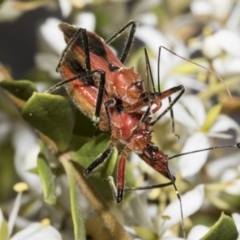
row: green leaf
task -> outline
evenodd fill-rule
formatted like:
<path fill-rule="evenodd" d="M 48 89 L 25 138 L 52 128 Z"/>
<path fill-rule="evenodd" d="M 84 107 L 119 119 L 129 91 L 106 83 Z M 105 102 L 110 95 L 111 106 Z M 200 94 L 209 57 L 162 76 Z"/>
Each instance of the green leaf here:
<path fill-rule="evenodd" d="M 222 213 L 222 214 L 218 221 L 211 227 L 209 231 L 205 236 L 200 239 L 202 240 L 236 240 L 238 237 L 238 232 L 235 224 L 232 218 Z"/>
<path fill-rule="evenodd" d="M 79 204 L 80 202 L 78 188 L 75 182 L 74 177 L 73 171 L 70 162 L 68 162 L 66 168 L 67 173 L 69 181 L 70 195 L 71 208 L 72 216 L 74 227 L 74 239 L 77 240 L 85 240 L 86 238 L 85 231 L 85 227 L 83 218 L 82 213 L 81 213 Z"/>
<path fill-rule="evenodd" d="M 39 175 L 43 186 L 44 198 L 45 202 L 46 202 L 51 205 L 55 205 L 56 203 L 55 185 L 54 180 L 54 176 L 48 163 L 46 160 L 40 157 L 37 160 L 37 166 Z"/>
<path fill-rule="evenodd" d="M 132 163 L 126 162 L 125 178 L 126 186 L 131 187 L 135 187 L 136 185 L 136 180 L 134 172 L 133 174 L 134 169 L 132 165 L 130 164 Z"/>
<path fill-rule="evenodd" d="M 24 107 L 22 111 L 22 115 L 25 120 L 38 130 L 47 136 L 54 141 L 57 145 L 60 151 L 64 151 L 68 146 L 68 144 L 71 138 L 75 119 L 75 113 L 73 108 L 70 102 L 65 98 L 61 96 L 58 96 L 45 93 L 34 93 L 32 97 L 29 100 Z"/>
<path fill-rule="evenodd" d="M 109 145 L 110 141 L 109 136 L 105 134 L 102 134 L 84 144 L 83 146 L 80 150 L 72 154 L 72 159 L 76 162 L 84 169 L 85 169 L 105 150 L 106 150 Z M 108 200 L 113 198 L 113 195 L 110 187 L 108 182 L 102 180 L 112 175 L 115 169 L 117 161 L 117 157 L 118 153 L 116 148 L 114 148 L 110 156 L 105 161 L 103 164 L 101 169 L 97 169 L 101 171 L 95 173 L 89 177 L 89 180 L 98 192 L 104 199 Z"/>
<path fill-rule="evenodd" d="M 0 239 L 3 240 L 7 240 L 9 239 L 8 234 L 8 225 L 7 221 L 3 218 L 3 220 L 0 227 Z"/>
<path fill-rule="evenodd" d="M 10 140 L 5 139 L 6 142 L 2 142 L 2 140 L 4 141 L 3 137 L 1 140 L 0 149 L 0 191 L 1 189 L 0 198 L 0 202 L 5 202 L 9 200 L 14 194 L 13 188 L 12 187 L 18 180 L 19 179 L 16 173 L 14 165 L 14 153 L 15 151 Z"/>
<path fill-rule="evenodd" d="M 222 104 L 218 104 L 216 105 L 210 109 L 208 113 L 204 124 L 202 125 L 201 130 L 204 132 L 208 132 L 209 130 L 212 126 L 216 120 L 216 119 L 219 115 L 221 111 L 222 107 Z"/>
<path fill-rule="evenodd" d="M 13 95 L 22 100 L 26 101 L 31 97 L 34 92 L 37 92 L 36 88 L 33 82 L 25 80 L 9 81 L 5 80 L 0 82 L 0 87 L 1 87 L 9 92 Z"/>
<path fill-rule="evenodd" d="M 73 134 L 70 141 L 69 146 L 73 151 L 77 151 L 78 150 L 85 144 L 89 141 L 91 140 L 91 138 L 77 135 L 76 136 L 73 132 Z"/>
<path fill-rule="evenodd" d="M 80 111 L 76 111 L 76 118 L 74 127 L 73 132 L 76 135 L 87 137 L 88 137 L 92 138 L 94 135 L 96 131 L 96 128 L 94 126 L 92 121 Z"/>
<path fill-rule="evenodd" d="M 97 137 L 93 139 L 85 144 L 83 146 L 80 150 L 73 154 L 72 159 L 80 164 L 83 168 L 87 168 L 100 154 L 108 148 L 110 141 L 109 136 L 105 134 L 102 134 Z M 112 175 L 113 171 L 114 171 L 117 159 L 117 155 L 118 153 L 116 149 L 114 148 L 110 156 L 105 160 L 104 165 L 104 169 L 97 175 L 101 178 L 105 178 L 111 175 Z"/>

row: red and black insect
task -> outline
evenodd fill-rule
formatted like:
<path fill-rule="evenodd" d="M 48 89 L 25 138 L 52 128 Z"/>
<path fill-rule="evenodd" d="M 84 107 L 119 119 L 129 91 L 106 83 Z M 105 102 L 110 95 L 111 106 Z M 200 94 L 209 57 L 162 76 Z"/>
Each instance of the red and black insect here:
<path fill-rule="evenodd" d="M 61 73 L 62 77 L 67 80 L 57 85 L 57 87 L 64 84 L 73 100 L 83 113 L 95 121 L 101 131 L 111 131 L 111 143 L 98 159 L 91 164 L 84 172 L 86 176 L 107 158 L 118 141 L 124 144 L 119 163 L 118 171 L 117 190 L 116 200 L 118 203 L 122 201 L 124 188 L 124 174 L 126 157 L 128 153 L 133 151 L 152 167 L 171 180 L 168 185 L 173 183 L 173 178 L 168 169 L 168 161 L 167 156 L 151 143 L 151 136 L 152 132 L 150 128 L 156 121 L 151 122 L 151 108 L 153 103 L 157 105 L 152 111 L 155 112 L 160 108 L 162 99 L 169 97 L 175 92 L 180 91 L 180 93 L 174 100 L 161 116 L 171 109 L 171 107 L 180 97 L 183 93 L 184 89 L 182 85 L 170 89 L 164 92 L 156 92 L 155 87 L 153 94 L 145 91 L 141 80 L 139 74 L 135 73 L 133 68 L 127 69 L 122 63 L 126 58 L 133 40 L 133 35 L 137 24 L 133 21 L 129 23 L 116 34 L 105 42 L 100 37 L 93 33 L 88 32 L 84 29 L 78 29 L 65 23 L 61 24 L 60 28 L 64 33 L 65 39 L 68 45 L 64 51 L 57 70 Z M 107 44 L 129 27 L 131 26 L 129 37 L 124 49 L 122 57 L 119 60 L 113 53 Z M 145 112 L 140 109 L 145 106 L 149 107 Z M 148 71 L 150 70 L 148 62 Z"/>
<path fill-rule="evenodd" d="M 118 32 L 106 41 L 102 40 L 99 36 L 84 29 L 75 27 L 65 23 L 60 24 L 60 28 L 63 32 L 67 46 L 63 53 L 57 69 L 64 80 L 50 89 L 49 93 L 60 87 L 64 86 L 78 108 L 95 123 L 98 128 L 103 131 L 110 131 L 111 135 L 111 141 L 108 147 L 84 172 L 85 176 L 90 176 L 91 172 L 107 159 L 113 148 L 120 141 L 124 146 L 121 152 L 118 165 L 116 187 L 110 177 L 109 178 L 117 203 L 120 203 L 123 199 L 123 193 L 129 189 L 124 186 L 125 166 L 127 156 L 130 152 L 134 152 L 150 166 L 170 180 L 171 182 L 137 189 L 145 189 L 173 185 L 176 191 L 175 179 L 169 170 L 168 165 L 169 158 L 152 143 L 152 133 L 151 126 L 155 124 L 163 115 L 172 110 L 172 106 L 174 105 L 184 92 L 184 87 L 181 85 L 167 90 L 163 92 L 160 91 L 159 82 L 157 92 L 154 85 L 146 49 L 145 52 L 148 75 L 152 83 L 153 92 L 145 91 L 139 74 L 135 73 L 133 68 L 126 68 L 123 64 L 127 57 L 132 44 L 136 27 L 136 23 L 132 20 Z M 130 26 L 130 31 L 129 36 L 120 59 L 115 56 L 108 45 Z M 154 121 L 151 114 L 156 112 L 161 108 L 163 99 L 169 98 L 178 91 L 179 93 L 172 102 L 170 99 L 169 107 L 162 112 Z M 181 200 L 179 194 L 177 194 L 181 205 Z M 144 107 L 148 107 L 145 111 L 141 110 Z M 183 219 L 182 208 L 181 208 L 181 214 Z M 184 225 L 182 221 L 182 226 L 184 231 Z M 155 107 L 151 107 L 154 103 Z"/>

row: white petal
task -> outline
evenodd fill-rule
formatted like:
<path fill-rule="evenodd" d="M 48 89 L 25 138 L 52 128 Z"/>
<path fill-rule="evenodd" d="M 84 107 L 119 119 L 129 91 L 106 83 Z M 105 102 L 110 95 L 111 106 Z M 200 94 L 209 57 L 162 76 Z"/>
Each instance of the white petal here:
<path fill-rule="evenodd" d="M 186 239 L 190 240 L 194 240 L 199 239 L 205 235 L 209 230 L 209 228 L 203 225 L 197 225 L 195 226 L 191 229 L 191 230 L 188 235 L 188 238 Z"/>
<path fill-rule="evenodd" d="M 153 51 L 151 52 L 155 52 L 158 50 L 159 46 L 164 45 L 162 46 L 168 47 L 168 43 L 164 35 L 160 32 L 154 28 L 152 28 L 148 26 L 139 26 L 136 31 L 135 36 L 145 43 L 149 49 L 150 48 Z M 164 56 L 164 53 L 161 53 L 161 55 L 163 54 Z M 145 37 L 148 36 L 148 38 Z"/>
<path fill-rule="evenodd" d="M 235 74 L 240 73 L 240 69 L 239 67 L 240 63 L 240 59 L 239 57 L 227 56 L 223 59 L 219 59 L 221 58 L 214 59 L 213 63 L 214 67 L 214 68 L 220 75 L 224 75 Z"/>
<path fill-rule="evenodd" d="M 157 26 L 158 22 L 158 20 L 156 14 L 155 14 L 148 12 L 143 14 L 142 14 L 137 18 L 139 19 L 138 22 L 144 25 L 153 26 Z"/>
<path fill-rule="evenodd" d="M 60 55 L 66 45 L 64 41 L 63 34 L 59 29 L 58 26 L 61 23 L 60 20 L 53 18 L 48 18 L 45 22 L 45 23 L 41 25 L 40 30 L 40 32 L 49 45 Z"/>
<path fill-rule="evenodd" d="M 232 183 L 228 185 L 225 191 L 230 194 L 232 195 L 239 196 L 240 194 L 240 179 L 236 179 L 235 181 L 231 182 Z"/>
<path fill-rule="evenodd" d="M 176 103 L 173 108 L 174 114 L 174 119 L 175 121 L 180 123 L 186 127 L 191 131 L 193 130 L 197 130 L 199 127 L 197 123 L 193 117 L 189 114 L 181 103 Z"/>
<path fill-rule="evenodd" d="M 222 49 L 214 37 L 215 36 L 209 36 L 204 39 L 202 47 L 202 51 L 205 57 L 207 57 L 209 59 L 213 59 L 217 57 L 221 54 L 222 50 Z"/>
<path fill-rule="evenodd" d="M 238 2 L 240 1 L 236 2 L 233 9 L 232 10 L 231 14 L 229 16 L 225 25 L 226 29 L 229 29 L 233 31 L 238 31 L 240 20 L 240 13 L 239 15 L 240 9 L 240 2 Z"/>
<path fill-rule="evenodd" d="M 46 52 L 47 53 L 39 52 L 41 53 L 36 53 L 34 57 L 35 59 L 36 64 L 39 69 L 49 72 L 52 77 L 55 78 L 60 78 L 60 74 L 57 72 L 56 71 L 56 67 L 58 64 L 60 59 L 58 55 L 52 53 Z"/>
<path fill-rule="evenodd" d="M 57 240 L 61 240 L 62 238 L 60 234 L 56 229 L 51 226 L 44 227 L 39 223 L 33 223 L 23 230 L 14 235 L 10 240 L 39 240 L 46 239 Z"/>
<path fill-rule="evenodd" d="M 154 227 L 153 226 L 152 221 L 148 212 L 148 208 L 146 204 L 147 200 L 148 193 L 146 192 L 144 192 L 137 196 L 132 197 L 130 203 L 131 211 L 133 212 L 133 216 L 137 219 L 138 219 L 138 223 L 140 226 L 144 226 L 149 229 L 153 231 L 154 231 Z"/>
<path fill-rule="evenodd" d="M 240 134 L 240 127 L 237 123 L 236 121 L 235 121 L 231 118 L 225 115 L 219 115 L 216 121 L 212 126 L 209 131 L 211 133 L 222 132 L 229 131 L 227 130 L 232 129 L 236 131 L 239 136 Z"/>
<path fill-rule="evenodd" d="M 196 80 L 197 79 L 189 76 L 184 75 L 172 75 L 166 80 L 165 85 L 165 89 L 169 89 L 171 87 L 179 85 L 184 85 L 185 89 L 192 89 L 199 92 L 202 91 L 204 91 L 207 87 L 208 86 L 204 83 Z M 172 85 L 169 85 L 169 81 L 170 83 Z"/>
<path fill-rule="evenodd" d="M 221 133 L 209 132 L 205 134 L 209 137 L 216 138 L 228 139 L 232 139 L 233 137 L 233 135 L 226 133 Z"/>
<path fill-rule="evenodd" d="M 235 32 L 224 29 L 221 30 L 214 34 L 214 36 L 219 45 L 229 54 L 235 56 L 240 56 L 240 35 Z"/>
<path fill-rule="evenodd" d="M 40 150 L 38 140 L 34 134 L 33 133 L 31 129 L 24 124 L 19 123 L 16 125 L 16 129 L 14 129 L 14 133 L 13 142 L 15 150 L 14 163 L 15 161 L 15 168 L 18 174 L 21 178 L 22 180 L 26 182 L 33 191 L 38 191 L 38 192 L 42 190 L 41 183 L 39 177 L 35 174 L 28 172 L 31 169 L 36 168 L 37 164 L 37 157 Z"/>
<path fill-rule="evenodd" d="M 0 209 L 0 229 L 2 224 L 2 223 L 4 219 L 1 208 Z"/>
<path fill-rule="evenodd" d="M 203 104 L 199 98 L 194 95 L 185 95 L 180 99 L 181 103 L 185 106 L 190 113 L 192 117 L 194 117 L 195 120 L 198 124 L 200 127 L 205 121 L 206 115 L 205 110 Z"/>
<path fill-rule="evenodd" d="M 216 0 L 210 0 L 211 4 L 212 2 L 213 10 L 213 16 L 215 16 L 217 18 L 226 18 L 229 14 L 233 7 L 232 2 L 233 1 L 225 0 L 220 0 L 222 1 Z"/>
<path fill-rule="evenodd" d="M 161 239 L 162 240 L 185 240 L 183 238 L 175 237 L 174 236 L 166 237 L 163 236 Z"/>
<path fill-rule="evenodd" d="M 95 15 L 90 12 L 82 12 L 78 14 L 76 18 L 75 23 L 78 27 L 85 28 L 89 31 L 94 32 L 96 25 L 96 20 Z"/>
<path fill-rule="evenodd" d="M 33 235 L 33 234 L 41 229 L 42 225 L 39 223 L 35 223 L 31 224 L 26 228 L 14 235 L 10 240 L 27 240 L 28 237 Z"/>
<path fill-rule="evenodd" d="M 192 2 L 190 6 L 191 10 L 191 11 L 193 14 L 194 15 L 208 15 L 212 14 L 212 5 L 208 2 L 210 1 L 202 0 L 195 0 L 193 1 Z"/>
<path fill-rule="evenodd" d="M 240 214 L 236 213 L 234 213 L 233 212 L 232 217 L 236 225 L 238 232 L 240 232 Z M 237 240 L 240 240 L 240 235 L 239 235 Z"/>
<path fill-rule="evenodd" d="M 229 155 L 225 157 L 214 160 L 207 164 L 206 168 L 207 174 L 211 176 L 211 178 L 216 179 L 220 176 L 220 174 L 224 172 L 227 169 L 232 168 L 236 168 L 240 163 L 240 153 L 234 153 L 236 154 Z"/>
<path fill-rule="evenodd" d="M 183 210 L 183 214 L 184 218 L 185 218 L 191 215 L 197 211 L 202 205 L 204 198 L 204 187 L 203 185 L 199 185 L 192 190 L 188 192 L 181 196 Z M 165 220 L 161 219 L 159 223 L 159 228 L 161 232 L 164 232 L 169 228 L 175 224 L 181 221 L 181 214 L 180 209 L 179 200 L 175 200 L 175 201 L 169 204 L 162 214 L 164 216 L 168 216 L 172 219 L 168 220 Z"/>
<path fill-rule="evenodd" d="M 221 179 L 220 180 L 225 182 L 228 181 L 235 181 L 233 180 L 237 179 L 238 173 L 237 169 L 230 168 L 232 169 L 226 169 L 221 176 Z M 230 183 L 229 186 L 231 187 Z"/>
<path fill-rule="evenodd" d="M 179 166 L 181 174 L 184 177 L 188 177 L 193 175 L 197 173 L 202 167 L 205 163 L 207 159 L 209 152 L 210 151 L 205 151 L 197 153 L 181 156 L 179 159 Z M 206 148 L 210 147 L 209 141 L 207 137 L 203 133 L 199 132 L 198 132 L 189 137 L 186 142 L 184 147 L 183 148 L 182 153 L 189 152 Z"/>
<path fill-rule="evenodd" d="M 8 224 L 8 231 L 9 237 L 12 233 L 13 228 L 15 224 L 15 223 L 18 213 L 21 203 L 22 195 L 21 191 L 20 193 L 18 193 L 14 203 L 13 208 L 10 214 Z"/>
<path fill-rule="evenodd" d="M 6 1 L 2 7 L 1 10 L 0 18 L 0 22 L 8 21 L 13 20 L 19 17 L 23 14 L 23 11 L 17 9 L 15 6 L 16 3 L 13 1 Z"/>
<path fill-rule="evenodd" d="M 72 9 L 72 5 L 69 0 L 59 0 L 59 5 L 62 12 L 63 17 L 66 17 L 64 18 L 68 17 Z"/>

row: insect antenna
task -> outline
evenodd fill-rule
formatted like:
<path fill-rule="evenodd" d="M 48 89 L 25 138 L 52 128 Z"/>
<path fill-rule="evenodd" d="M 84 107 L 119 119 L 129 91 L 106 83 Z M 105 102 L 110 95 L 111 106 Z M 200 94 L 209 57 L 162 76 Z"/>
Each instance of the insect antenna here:
<path fill-rule="evenodd" d="M 161 47 L 159 47 L 158 58 L 158 65 L 157 74 L 158 88 L 158 92 L 161 93 L 160 82 L 160 59 L 161 51 Z"/>
<path fill-rule="evenodd" d="M 183 209 L 182 204 L 181 197 L 178 191 L 177 187 L 175 183 L 175 179 L 171 173 L 167 165 L 163 162 L 163 164 L 164 164 L 169 177 L 174 188 L 176 194 L 179 201 L 180 209 L 181 221 L 181 225 L 184 239 L 186 239 L 186 233 L 184 221 Z"/>
<path fill-rule="evenodd" d="M 153 77 L 152 73 L 149 59 L 147 50 L 148 49 L 144 48 L 145 57 L 146 65 L 147 75 L 148 85 L 149 87 L 149 83 L 148 72 L 150 76 L 150 77 L 153 90 L 154 93 L 156 93 L 155 85 L 154 84 Z M 149 93 L 149 89 L 148 87 L 148 91 Z"/>
<path fill-rule="evenodd" d="M 212 147 L 201 149 L 193 151 L 183 153 L 177 154 L 168 158 L 168 160 L 169 160 L 173 159 L 177 157 L 191 154 L 205 151 L 209 151 L 218 149 L 223 148 L 236 148 L 234 147 L 240 148 L 240 143 L 237 143 L 233 145 L 220 145 Z"/>
<path fill-rule="evenodd" d="M 224 80 L 220 77 L 220 75 L 216 73 L 216 72 L 193 61 L 189 59 L 183 57 L 177 54 L 173 51 L 163 46 L 160 46 L 160 48 L 162 48 L 176 56 L 179 57 L 179 58 L 191 63 L 215 75 L 223 84 L 224 85 L 227 92 L 230 98 L 232 97 L 232 95 L 227 85 Z"/>

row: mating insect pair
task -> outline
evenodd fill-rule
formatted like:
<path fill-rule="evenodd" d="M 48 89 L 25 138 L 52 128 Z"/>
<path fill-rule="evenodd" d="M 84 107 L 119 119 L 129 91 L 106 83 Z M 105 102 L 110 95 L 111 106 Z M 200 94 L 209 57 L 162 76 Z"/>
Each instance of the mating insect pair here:
<path fill-rule="evenodd" d="M 85 115 L 89 117 L 100 130 L 111 132 L 111 141 L 108 147 L 84 172 L 85 176 L 90 176 L 91 172 L 107 159 L 113 148 L 119 141 L 123 145 L 118 164 L 116 187 L 111 177 L 109 179 L 117 204 L 123 200 L 123 192 L 132 189 L 124 187 L 125 179 L 125 167 L 127 156 L 130 152 L 134 152 L 143 160 L 157 171 L 169 179 L 170 182 L 147 187 L 137 188 L 138 189 L 146 189 L 173 185 L 176 191 L 175 179 L 169 170 L 168 165 L 169 158 L 152 143 L 152 132 L 151 127 L 164 115 L 169 111 L 173 114 L 172 107 L 185 91 L 182 85 L 161 92 L 159 81 L 157 92 L 154 86 L 147 51 L 145 51 L 147 78 L 151 80 L 153 92 L 145 91 L 140 75 L 134 72 L 133 68 L 127 68 L 123 65 L 127 57 L 134 39 L 134 35 L 136 28 L 136 23 L 131 21 L 119 31 L 107 40 L 105 42 L 98 36 L 81 28 L 80 29 L 65 23 L 60 24 L 60 28 L 63 32 L 67 46 L 63 53 L 57 69 L 64 80 L 48 90 L 49 93 L 62 86 L 66 88 L 70 96 L 76 105 Z M 129 36 L 125 45 L 122 56 L 118 59 L 111 50 L 108 45 L 120 35 L 128 28 L 130 28 Z M 156 119 L 152 120 L 152 113 L 156 113 L 162 107 L 162 99 L 169 98 L 170 102 L 169 107 L 162 112 Z M 185 235 L 181 202 L 179 194 L 177 193 L 180 203 L 183 231 Z M 178 91 L 178 94 L 172 102 L 171 96 Z M 161 47 L 158 54 L 160 58 Z M 144 106 L 147 110 L 141 110 Z"/>
<path fill-rule="evenodd" d="M 134 152 L 139 155 L 142 159 L 156 170 L 172 181 L 166 185 L 174 184 L 174 179 L 168 168 L 168 159 L 166 155 L 153 145 L 151 138 L 152 131 L 149 127 L 155 124 L 158 119 L 151 122 L 151 111 L 155 113 L 161 108 L 161 104 L 162 99 L 169 97 L 174 93 L 181 91 L 178 95 L 171 103 L 169 107 L 160 116 L 164 115 L 180 97 L 184 91 L 183 86 L 174 87 L 164 92 L 156 91 L 153 86 L 154 93 L 145 91 L 139 74 L 135 73 L 133 68 L 127 69 L 123 64 L 127 56 L 133 41 L 133 37 L 137 23 L 131 21 L 116 34 L 104 43 L 100 37 L 93 33 L 88 32 L 84 29 L 78 29 L 65 23 L 60 24 L 60 29 L 63 31 L 65 39 L 68 45 L 64 51 L 57 69 L 66 80 L 56 85 L 52 90 L 63 85 L 66 87 L 69 94 L 79 109 L 86 115 L 93 120 L 101 131 L 111 131 L 111 142 L 109 146 L 84 172 L 86 177 L 109 156 L 113 148 L 119 141 L 124 145 L 119 162 L 118 169 L 118 173 L 116 199 L 118 203 L 122 201 L 124 189 L 124 177 L 126 157 L 129 152 Z M 107 44 L 114 40 L 117 36 L 128 28 L 131 27 L 129 36 L 121 58 L 119 59 L 115 56 Z M 147 53 L 145 50 L 147 65 L 147 71 L 150 72 Z M 143 106 L 148 108 L 144 111 L 140 110 Z M 152 104 L 157 105 L 151 110 Z M 154 85 L 151 77 L 152 85 Z"/>

